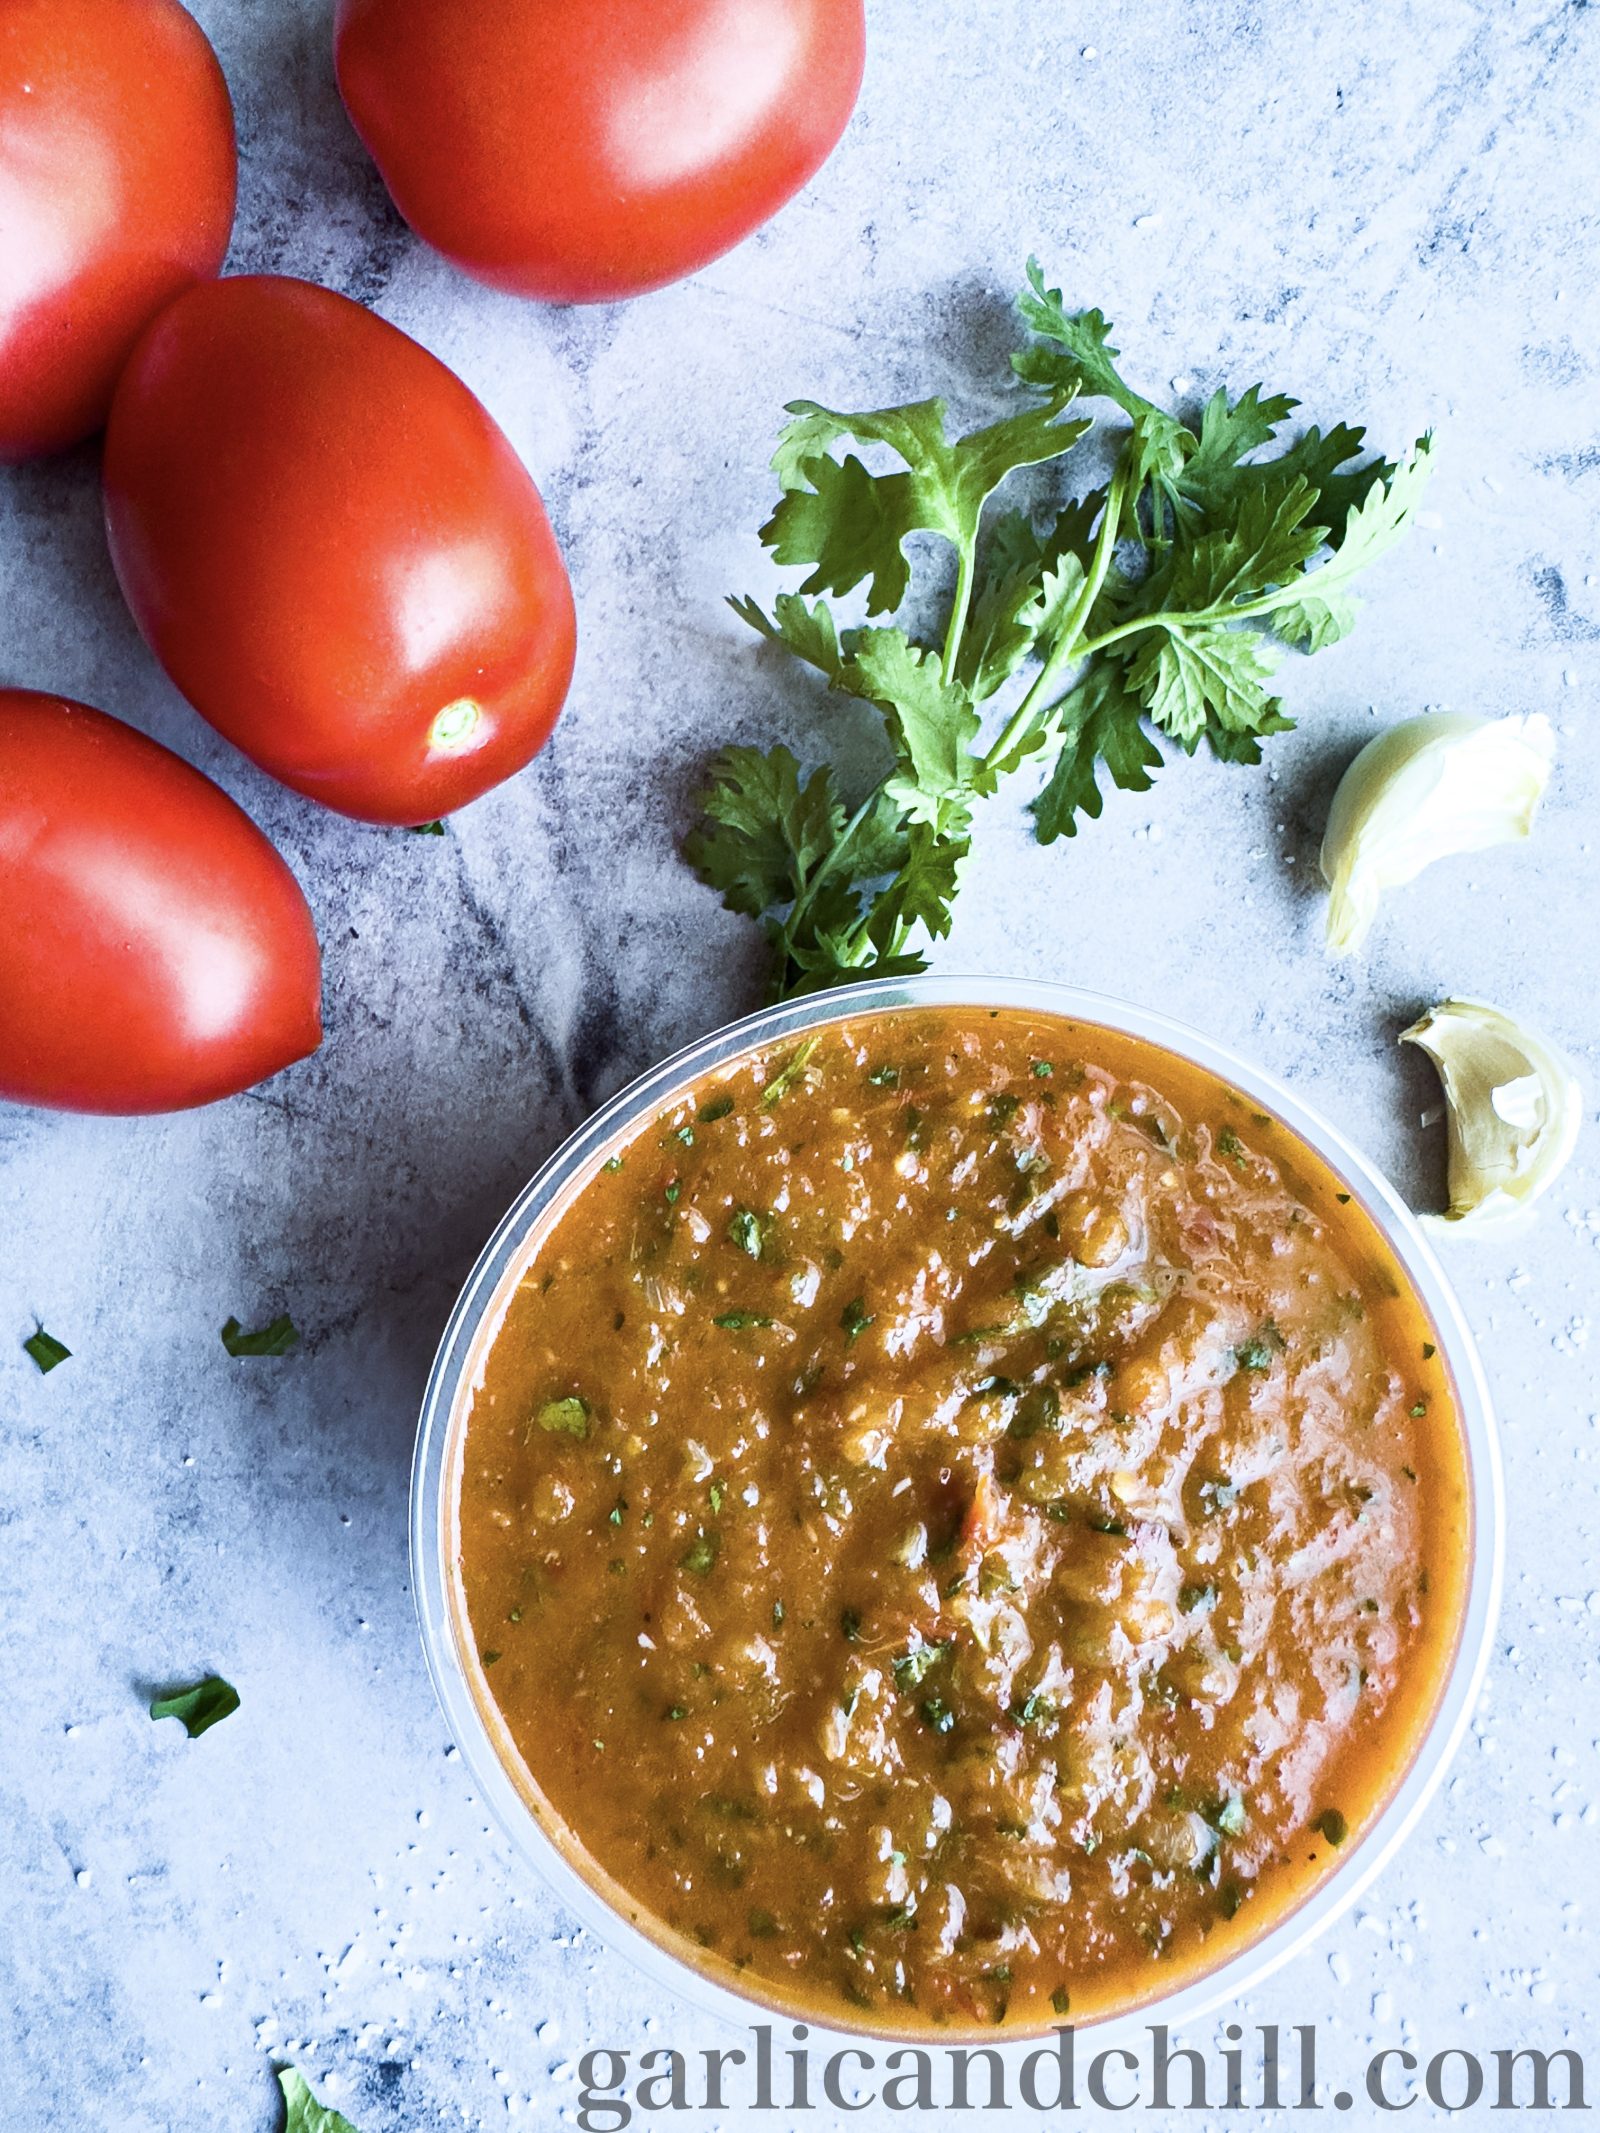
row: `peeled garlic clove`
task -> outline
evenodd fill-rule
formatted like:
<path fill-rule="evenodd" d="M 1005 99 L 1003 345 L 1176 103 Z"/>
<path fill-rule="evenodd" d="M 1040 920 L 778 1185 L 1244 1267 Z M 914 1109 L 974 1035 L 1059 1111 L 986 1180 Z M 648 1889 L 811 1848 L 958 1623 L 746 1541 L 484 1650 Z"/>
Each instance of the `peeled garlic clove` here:
<path fill-rule="evenodd" d="M 1548 782 L 1554 758 L 1554 737 L 1548 718 L 1539 713 L 1491 721 L 1463 716 L 1426 715 L 1401 722 L 1361 749 L 1336 789 L 1321 850 L 1321 870 L 1330 890 L 1326 941 L 1335 955 L 1353 954 L 1366 938 L 1383 892 L 1411 880 L 1435 859 L 1527 837 Z"/>
<path fill-rule="evenodd" d="M 1513 1230 L 1529 1221 L 1532 1203 L 1553 1183 L 1573 1152 L 1582 1114 L 1582 1093 L 1567 1062 L 1553 1045 L 1485 1002 L 1452 998 L 1441 1003 L 1401 1035 L 1428 1053 L 1440 1075 L 1447 1107 L 1449 1209 L 1443 1216 L 1421 1217 L 1432 1228 L 1482 1235 Z"/>

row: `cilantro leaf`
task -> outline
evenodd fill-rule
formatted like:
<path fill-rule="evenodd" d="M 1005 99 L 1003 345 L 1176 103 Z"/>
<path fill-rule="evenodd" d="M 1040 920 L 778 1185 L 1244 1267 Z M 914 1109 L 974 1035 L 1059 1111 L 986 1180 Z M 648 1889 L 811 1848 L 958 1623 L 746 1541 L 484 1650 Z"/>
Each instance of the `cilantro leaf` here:
<path fill-rule="evenodd" d="M 1147 791 L 1164 759 L 1143 728 L 1140 701 L 1128 689 L 1125 668 L 1109 661 L 1093 665 L 1062 706 L 1061 719 L 1062 744 L 1048 783 L 1031 805 L 1039 841 L 1046 844 L 1077 833 L 1077 815 L 1098 819 L 1104 808 L 1096 771 L 1102 764 L 1115 786 L 1128 791 Z"/>
<path fill-rule="evenodd" d="M 759 536 L 780 564 L 814 565 L 800 592 L 845 594 L 868 581 L 867 615 L 894 613 L 906 596 L 911 576 L 903 545 L 912 532 L 928 531 L 970 551 L 986 497 L 1015 469 L 1059 457 L 1073 446 L 1089 427 L 1087 420 L 1062 421 L 1074 393 L 1068 386 L 1051 392 L 1048 401 L 952 440 L 946 433 L 947 404 L 940 399 L 863 413 L 838 413 L 806 400 L 789 404 L 791 418 L 772 461 L 785 493 Z M 875 476 L 854 453 L 835 460 L 833 450 L 846 439 L 887 447 L 901 458 L 903 470 Z"/>
<path fill-rule="evenodd" d="M 914 647 L 900 630 L 872 629 L 861 632 L 855 652 L 855 666 L 875 700 L 884 707 L 899 763 L 886 788 L 909 820 L 926 822 L 939 831 L 962 828 L 968 818 L 972 793 L 987 788 L 983 768 L 973 749 L 981 724 L 964 685 L 943 680 L 937 656 Z"/>
<path fill-rule="evenodd" d="M 234 1357 L 261 1356 L 278 1356 L 288 1353 L 299 1343 L 300 1335 L 289 1314 L 282 1314 L 255 1331 L 246 1331 L 236 1317 L 230 1317 L 221 1329 L 221 1340 L 229 1355 Z"/>
<path fill-rule="evenodd" d="M 187 1688 L 175 1690 L 153 1699 L 148 1708 L 152 1720 L 176 1718 L 182 1721 L 189 1739 L 195 1739 L 237 1710 L 241 1700 L 236 1689 L 221 1677 L 209 1675 Z"/>
<path fill-rule="evenodd" d="M 41 1323 L 37 1323 L 35 1332 L 22 1342 L 24 1350 L 34 1362 L 40 1374 L 47 1374 L 71 1357 L 72 1351 L 46 1330 Z"/>
<path fill-rule="evenodd" d="M 802 785 L 799 764 L 790 750 L 780 745 L 767 752 L 731 745 L 715 759 L 700 804 L 709 826 L 691 833 L 684 850 L 702 877 L 719 890 L 727 909 L 760 918 L 770 907 L 789 902 L 802 891 L 814 867 L 839 839 L 845 820 L 830 767 L 822 766 Z"/>
<path fill-rule="evenodd" d="M 1225 733 L 1256 733 L 1262 720 L 1277 717 L 1276 701 L 1267 695 L 1264 684 L 1273 672 L 1271 643 L 1252 630 L 1208 623 L 1180 630 L 1166 630 L 1150 636 L 1128 670 L 1127 687 L 1142 700 L 1153 722 L 1191 752 L 1212 722 Z"/>
<path fill-rule="evenodd" d="M 320 2103 L 300 2072 L 291 2066 L 278 2070 L 277 2076 L 285 2103 L 286 2115 L 282 2133 L 358 2133 L 352 2123 L 337 2111 Z"/>

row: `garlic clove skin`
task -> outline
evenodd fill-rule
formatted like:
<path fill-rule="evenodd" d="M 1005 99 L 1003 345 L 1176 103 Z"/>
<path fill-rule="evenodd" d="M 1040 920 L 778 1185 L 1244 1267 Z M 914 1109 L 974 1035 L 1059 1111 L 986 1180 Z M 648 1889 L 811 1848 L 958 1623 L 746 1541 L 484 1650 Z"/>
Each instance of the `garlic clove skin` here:
<path fill-rule="evenodd" d="M 1546 1040 L 1487 1003 L 1451 997 L 1403 1032 L 1401 1040 L 1425 1050 L 1439 1072 L 1447 1108 L 1449 1209 L 1444 1215 L 1422 1215 L 1422 1224 L 1435 1231 L 1479 1236 L 1512 1234 L 1531 1221 L 1533 1204 L 1554 1182 L 1572 1155 L 1582 1118 L 1583 1094 L 1564 1055 Z"/>
<path fill-rule="evenodd" d="M 1342 957 L 1358 951 L 1370 930 L 1383 892 L 1408 882 L 1436 859 L 1527 837 L 1554 766 L 1554 733 L 1544 713 L 1496 720 L 1431 714 L 1405 720 L 1364 746 L 1345 772 L 1334 795 L 1321 851 L 1321 870 L 1330 890 L 1326 944 Z"/>

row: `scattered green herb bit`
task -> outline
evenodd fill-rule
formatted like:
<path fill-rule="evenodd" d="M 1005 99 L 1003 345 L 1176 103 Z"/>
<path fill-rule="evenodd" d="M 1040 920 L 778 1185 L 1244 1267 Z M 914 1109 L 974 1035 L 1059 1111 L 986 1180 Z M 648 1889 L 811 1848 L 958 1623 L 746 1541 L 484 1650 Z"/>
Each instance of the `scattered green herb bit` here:
<path fill-rule="evenodd" d="M 903 1694 L 919 1686 L 931 1668 L 951 1647 L 943 1641 L 923 1644 L 892 1662 L 892 1669 L 897 1687 Z"/>
<path fill-rule="evenodd" d="M 47 1374 L 70 1357 L 72 1352 L 61 1342 L 46 1331 L 41 1323 L 36 1325 L 36 1331 L 22 1343 L 25 1351 L 35 1363 L 40 1374 Z"/>
<path fill-rule="evenodd" d="M 714 1531 L 701 1533 L 680 1557 L 680 1563 L 683 1568 L 697 1575 L 706 1575 L 712 1570 L 717 1560 L 721 1545 L 721 1535 Z"/>
<path fill-rule="evenodd" d="M 1377 1615 L 1380 1611 L 1379 1602 L 1373 1598 L 1365 1598 L 1359 1604 L 1358 1611 L 1364 1614 Z"/>
<path fill-rule="evenodd" d="M 1224 1127 L 1218 1134 L 1216 1144 L 1218 1152 L 1242 1169 L 1246 1161 L 1246 1152 L 1241 1142 L 1232 1129 Z"/>
<path fill-rule="evenodd" d="M 1272 1355 L 1285 1352 L 1286 1343 L 1275 1322 L 1269 1318 L 1263 1324 L 1254 1337 L 1234 1351 L 1236 1362 L 1241 1369 L 1262 1373 L 1270 1368 Z"/>
<path fill-rule="evenodd" d="M 859 1641 L 862 1619 L 858 1611 L 848 1608 L 841 1611 L 840 1622 L 841 1634 L 847 1642 L 855 1643 Z"/>
<path fill-rule="evenodd" d="M 1409 1465 L 1403 1465 L 1401 1469 L 1402 1473 L 1410 1482 L 1417 1483 L 1417 1472 Z"/>
<path fill-rule="evenodd" d="M 1437 1352 L 1435 1344 L 1423 1341 L 1421 1350 L 1424 1361 L 1433 1359 Z"/>
<path fill-rule="evenodd" d="M 686 1146 L 693 1146 L 695 1138 L 693 1126 L 687 1122 L 675 1130 L 671 1138 Z"/>
<path fill-rule="evenodd" d="M 486 1649 L 480 1652 L 481 1663 L 486 1668 L 497 1663 L 503 1655 L 499 1649 Z"/>
<path fill-rule="evenodd" d="M 955 1715 L 940 1697 L 932 1696 L 923 1701 L 920 1707 L 920 1714 L 924 1722 L 938 1734 L 947 1734 L 954 1728 Z"/>
<path fill-rule="evenodd" d="M 897 1066 L 883 1065 L 870 1070 L 866 1078 L 870 1084 L 882 1087 L 898 1087 L 901 1072 Z"/>
<path fill-rule="evenodd" d="M 725 1498 L 725 1485 L 719 1480 L 715 1479 L 711 1482 L 708 1492 L 708 1498 L 713 1515 L 720 1515 Z"/>
<path fill-rule="evenodd" d="M 1230 1920 L 1236 1916 L 1244 1899 L 1244 1893 L 1238 1881 L 1229 1881 L 1222 1884 L 1218 1892 L 1218 1906 L 1224 1918 Z"/>
<path fill-rule="evenodd" d="M 1064 2017 L 1070 2010 L 1070 1996 L 1065 1987 L 1058 1987 L 1053 1992 L 1051 1998 L 1051 2005 L 1056 2014 Z"/>
<path fill-rule="evenodd" d="M 1331 1808 L 1322 1812 L 1316 1819 L 1313 1826 L 1333 1847 L 1342 1846 L 1348 1834 L 1348 1824 L 1345 1817 L 1339 1810 Z"/>
<path fill-rule="evenodd" d="M 152 1721 L 175 1717 L 182 1722 L 190 1739 L 198 1738 L 212 1726 L 229 1716 L 240 1707 L 240 1696 L 234 1687 L 221 1677 L 209 1675 L 190 1687 L 172 1691 L 153 1700 L 148 1707 Z"/>
<path fill-rule="evenodd" d="M 774 1322 L 770 1316 L 742 1310 L 733 1310 L 716 1316 L 712 1322 L 718 1327 L 727 1330 L 739 1330 L 770 1327 Z"/>
<path fill-rule="evenodd" d="M 762 1109 L 770 1108 L 782 1099 L 800 1080 L 820 1041 L 818 1037 L 812 1036 L 798 1045 L 785 1064 L 764 1086 L 760 1098 Z"/>
<path fill-rule="evenodd" d="M 849 1340 L 853 1341 L 874 1323 L 876 1314 L 867 1314 L 864 1309 L 864 1299 L 858 1296 L 847 1305 L 841 1315 L 840 1323 Z"/>
<path fill-rule="evenodd" d="M 1023 1702 L 1014 1706 L 1009 1714 L 1017 1725 L 1024 1728 L 1039 1724 L 1055 1716 L 1057 1708 L 1054 1698 L 1043 1692 L 1036 1690 L 1029 1693 Z"/>
<path fill-rule="evenodd" d="M 290 1316 L 282 1314 L 255 1331 L 245 1331 L 236 1317 L 230 1317 L 221 1329 L 221 1340 L 228 1354 L 234 1357 L 284 1355 L 298 1344 L 300 1336 Z"/>
<path fill-rule="evenodd" d="M 320 2103 L 300 2072 L 291 2066 L 276 2071 L 286 2108 L 286 2116 L 282 2133 L 358 2133 L 353 2124 L 339 2112 Z"/>
<path fill-rule="evenodd" d="M 732 603 L 743 620 L 881 718 L 892 760 L 876 786 L 843 788 L 830 762 L 804 773 L 790 749 L 728 748 L 715 760 L 687 857 L 730 909 L 766 922 L 775 995 L 814 990 L 868 973 L 896 977 L 925 966 L 921 943 L 947 934 L 976 806 L 1009 772 L 1033 763 L 1045 780 L 1032 805 L 1038 838 L 1048 843 L 1102 812 L 1101 776 L 1128 791 L 1145 790 L 1164 761 L 1157 734 L 1188 755 L 1203 742 L 1229 763 L 1258 763 L 1263 741 L 1291 724 L 1267 686 L 1283 644 L 1319 651 L 1353 627 L 1352 580 L 1396 542 L 1416 509 L 1428 462 L 1427 438 L 1397 467 L 1360 459 L 1363 433 L 1342 423 L 1282 440 L 1295 403 L 1252 386 L 1232 401 L 1219 390 L 1196 421 L 1184 422 L 1143 398 L 1117 372 L 1110 326 L 1098 311 L 1071 312 L 1033 261 L 1019 308 L 1029 338 L 1011 361 L 1026 398 L 999 419 L 952 438 L 942 399 L 860 414 L 794 401 L 773 462 L 781 496 L 760 537 L 779 565 L 808 572 L 798 592 L 779 594 L 770 616 L 750 599 Z M 987 513 L 988 498 L 1008 479 L 1067 455 L 1094 426 L 1078 406 L 1115 402 L 1111 479 L 1037 521 L 1038 502 L 1062 489 L 1053 468 L 1021 508 Z M 914 582 L 906 542 L 923 533 L 947 544 L 955 565 L 934 641 L 919 641 L 885 618 L 920 618 L 932 588 Z M 1028 679 L 986 746 L 985 707 L 1027 669 Z M 860 592 L 868 626 L 841 631 L 826 600 Z M 886 449 L 900 464 L 874 474 L 850 445 Z"/>
<path fill-rule="evenodd" d="M 751 1208 L 739 1206 L 730 1218 L 727 1229 L 728 1239 L 741 1251 L 753 1259 L 762 1257 L 764 1229 L 761 1219 Z"/>
<path fill-rule="evenodd" d="M 539 1409 L 536 1416 L 537 1426 L 548 1433 L 566 1434 L 581 1439 L 587 1438 L 591 1410 L 586 1400 L 575 1394 L 548 1400 Z"/>
<path fill-rule="evenodd" d="M 1248 1817 L 1244 1802 L 1238 1795 L 1228 1797 L 1222 1802 L 1211 1817 L 1212 1826 L 1222 1835 L 1233 1837 L 1242 1834 L 1247 1825 Z"/>
<path fill-rule="evenodd" d="M 624 1167 L 624 1158 L 618 1155 L 614 1155 L 606 1159 L 602 1167 L 608 1173 L 620 1172 Z"/>
<path fill-rule="evenodd" d="M 1002 1126 L 1009 1122 L 1019 1109 L 1019 1099 L 1013 1094 L 1004 1092 L 993 1096 L 988 1107 L 988 1117 L 993 1125 Z"/>
<path fill-rule="evenodd" d="M 1061 1406 L 1060 1393 L 1054 1385 L 1046 1383 L 1030 1388 L 1021 1398 L 1006 1432 L 1013 1439 L 1026 1440 L 1040 1434 L 1058 1434 L 1061 1428 Z"/>
<path fill-rule="evenodd" d="M 409 834 L 421 836 L 444 836 L 445 826 L 442 820 L 436 820 L 409 826 Z"/>
<path fill-rule="evenodd" d="M 1002 1965 L 986 1971 L 983 1975 L 986 1981 L 1001 1985 L 1009 1985 L 1013 1980 L 1013 1972 L 1010 1966 Z"/>
<path fill-rule="evenodd" d="M 783 1601 L 779 1600 L 773 1603 L 772 1612 L 772 1621 L 775 1628 L 781 1627 L 785 1620 L 786 1612 Z"/>
<path fill-rule="evenodd" d="M 700 1108 L 698 1115 L 700 1122 L 707 1124 L 716 1122 L 730 1115 L 735 1108 L 733 1096 L 725 1094 L 713 1099 Z"/>
<path fill-rule="evenodd" d="M 681 1182 L 674 1179 L 668 1182 L 664 1188 L 664 1198 L 667 1205 L 671 1207 L 676 1205 L 681 1195 Z"/>
<path fill-rule="evenodd" d="M 883 1921 L 888 1930 L 898 1932 L 914 1930 L 917 1922 L 914 1908 L 910 1906 L 901 1906 L 888 1910 Z"/>
<path fill-rule="evenodd" d="M 1187 1614 L 1197 1612 L 1210 1612 L 1215 1608 L 1218 1598 L 1216 1586 L 1209 1584 L 1191 1584 L 1183 1585 L 1178 1594 L 1178 1604 L 1181 1612 Z"/>
<path fill-rule="evenodd" d="M 1424 1417 L 1428 1411 L 1428 1404 L 1425 1398 L 1418 1400 L 1412 1404 L 1409 1410 L 1410 1417 L 1414 1419 Z"/>
<path fill-rule="evenodd" d="M 1127 1527 L 1124 1521 L 1115 1517 L 1091 1514 L 1086 1522 L 1091 1529 L 1109 1537 L 1127 1538 Z"/>
<path fill-rule="evenodd" d="M 673 1704 L 667 1708 L 664 1714 L 665 1720 L 672 1722 L 680 1722 L 687 1717 L 687 1708 L 679 1704 Z"/>
<path fill-rule="evenodd" d="M 753 1938 L 771 1938 L 777 1934 L 778 1924 L 774 1915 L 769 1911 L 761 1909 L 753 1909 L 747 1915 L 747 1929 Z"/>
<path fill-rule="evenodd" d="M 1042 1060 L 1034 1060 L 1031 1064 L 1031 1073 L 1035 1078 L 1046 1079 L 1053 1077 L 1054 1071 L 1053 1063 Z"/>
<path fill-rule="evenodd" d="M 625 1498 L 619 1497 L 608 1514 L 608 1522 L 614 1527 L 620 1528 L 623 1524 L 627 1507 Z"/>
<path fill-rule="evenodd" d="M 1352 1196 L 1348 1192 L 1338 1191 L 1335 1196 L 1338 1204 L 1347 1205 L 1351 1203 Z"/>

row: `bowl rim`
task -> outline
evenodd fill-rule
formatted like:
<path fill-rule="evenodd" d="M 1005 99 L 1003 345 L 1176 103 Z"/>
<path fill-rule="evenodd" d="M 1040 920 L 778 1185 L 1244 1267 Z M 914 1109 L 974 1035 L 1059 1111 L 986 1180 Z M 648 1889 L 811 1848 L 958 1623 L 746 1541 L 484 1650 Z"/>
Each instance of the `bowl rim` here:
<path fill-rule="evenodd" d="M 1277 1077 L 1164 1012 L 1054 981 L 951 974 L 870 980 L 780 1003 L 721 1026 L 672 1053 L 608 1099 L 542 1163 L 496 1225 L 454 1303 L 430 1371 L 419 1421 L 410 1488 L 410 1550 L 413 1587 L 427 1669 L 468 1775 L 516 1854 L 599 1941 L 688 2006 L 737 2026 L 802 2018 L 817 2042 L 984 2043 L 1005 2051 L 1035 2049 L 1052 2028 L 925 2032 L 789 2008 L 701 1968 L 608 1900 L 534 1815 L 494 1740 L 460 1653 L 452 1607 L 451 1522 L 458 1433 L 453 1426 L 481 1330 L 532 1232 L 607 1145 L 686 1086 L 755 1049 L 871 1014 L 921 1007 L 1019 1009 L 1101 1027 L 1150 1042 L 1208 1070 L 1276 1115 L 1350 1185 L 1400 1262 L 1433 1322 L 1457 1398 L 1469 1493 L 1470 1535 L 1466 1582 L 1456 1645 L 1434 1709 L 1397 1786 L 1349 1854 L 1312 1892 L 1234 1956 L 1141 2005 L 1074 2025 L 1108 2047 L 1160 2020 L 1172 2029 L 1202 2019 L 1261 1985 L 1352 1908 L 1405 1843 L 1440 1786 L 1477 1703 L 1493 1641 L 1504 1577 L 1504 1483 L 1493 1405 L 1477 1348 L 1456 1296 L 1418 1220 L 1377 1168 L 1347 1137 Z"/>

